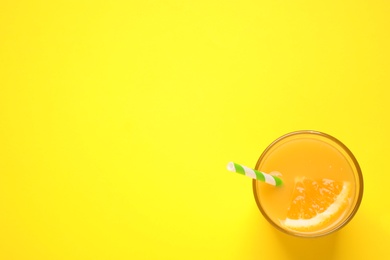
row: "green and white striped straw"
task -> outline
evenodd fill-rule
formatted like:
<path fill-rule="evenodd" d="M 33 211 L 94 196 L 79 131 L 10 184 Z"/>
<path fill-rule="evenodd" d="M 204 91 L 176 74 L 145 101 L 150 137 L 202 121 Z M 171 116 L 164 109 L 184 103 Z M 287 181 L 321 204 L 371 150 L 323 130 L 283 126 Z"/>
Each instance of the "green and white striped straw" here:
<path fill-rule="evenodd" d="M 282 185 L 282 180 L 278 177 L 259 171 L 250 168 L 233 162 L 229 162 L 226 168 L 230 171 L 245 175 L 246 176 L 251 178 L 254 179 L 276 186 L 278 186 Z"/>

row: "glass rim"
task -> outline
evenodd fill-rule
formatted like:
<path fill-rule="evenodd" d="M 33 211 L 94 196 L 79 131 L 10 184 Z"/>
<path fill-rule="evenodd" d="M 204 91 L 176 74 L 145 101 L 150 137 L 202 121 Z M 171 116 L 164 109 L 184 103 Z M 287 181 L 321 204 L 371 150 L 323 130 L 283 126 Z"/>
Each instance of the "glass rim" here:
<path fill-rule="evenodd" d="M 356 173 L 358 181 L 359 191 L 357 195 L 356 202 L 354 206 L 348 216 L 342 221 L 337 225 L 324 232 L 304 233 L 300 233 L 296 232 L 283 228 L 274 222 L 268 215 L 262 207 L 257 194 L 257 181 L 254 179 L 252 182 L 253 192 L 257 206 L 267 221 L 274 227 L 279 230 L 292 236 L 309 238 L 320 237 L 333 233 L 339 230 L 352 220 L 359 208 L 363 197 L 363 191 L 364 187 L 362 171 L 357 160 L 353 154 L 350 150 L 346 145 L 336 138 L 326 133 L 314 130 L 299 130 L 297 131 L 290 132 L 279 137 L 272 142 L 267 147 L 262 153 L 259 158 L 256 164 L 255 169 L 257 169 L 264 158 L 273 147 L 281 141 L 292 136 L 302 135 L 303 134 L 310 135 L 319 136 L 323 137 L 332 141 L 341 147 L 346 153 L 350 158 L 352 162 L 356 169 Z"/>

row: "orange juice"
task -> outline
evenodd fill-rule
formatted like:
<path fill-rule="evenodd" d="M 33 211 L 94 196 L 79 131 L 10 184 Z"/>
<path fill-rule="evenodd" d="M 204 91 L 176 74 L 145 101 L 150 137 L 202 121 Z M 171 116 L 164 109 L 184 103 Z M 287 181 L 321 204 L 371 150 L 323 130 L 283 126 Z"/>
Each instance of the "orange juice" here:
<path fill-rule="evenodd" d="M 263 152 L 256 165 L 255 169 L 269 173 L 279 172 L 284 184 L 280 187 L 275 187 L 259 181 L 253 180 L 253 188 L 256 201 L 260 210 L 269 222 L 279 229 L 293 235 L 308 237 L 313 237 L 328 234 L 344 226 L 355 214 L 361 202 L 363 189 L 363 182 L 360 168 L 355 158 L 348 148 L 335 138 L 326 134 L 314 131 L 298 131 L 283 136 L 276 140 Z M 314 226 L 308 225 L 303 228 L 292 227 L 287 225 L 288 211 L 292 206 L 292 195 L 301 192 L 296 185 L 302 178 L 314 180 L 317 186 L 322 180 L 325 184 L 331 182 L 340 183 L 344 188 L 341 195 L 334 196 L 344 204 L 336 210 L 332 207 L 322 215 L 327 215 L 325 221 L 319 225 Z M 319 204 L 326 200 L 326 194 L 322 194 L 324 189 L 320 190 L 318 197 Z M 301 198 L 302 202 L 307 204 L 313 199 L 308 195 Z M 303 221 L 294 221 L 298 223 L 309 223 L 308 217 L 301 217 Z M 328 214 L 331 210 L 332 215 Z"/>

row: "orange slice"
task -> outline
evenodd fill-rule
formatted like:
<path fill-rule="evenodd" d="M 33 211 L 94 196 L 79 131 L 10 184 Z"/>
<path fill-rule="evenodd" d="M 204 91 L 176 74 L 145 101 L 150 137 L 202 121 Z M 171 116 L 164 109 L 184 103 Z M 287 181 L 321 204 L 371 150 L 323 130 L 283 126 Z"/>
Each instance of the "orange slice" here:
<path fill-rule="evenodd" d="M 323 179 L 318 181 L 307 178 L 297 178 L 296 180 L 291 203 L 287 213 L 287 218 L 282 223 L 287 227 L 294 230 L 303 231 L 315 230 L 323 226 L 333 219 L 340 216 L 343 211 L 349 203 L 348 199 L 350 190 L 350 186 L 348 182 L 339 182 L 328 179 Z"/>

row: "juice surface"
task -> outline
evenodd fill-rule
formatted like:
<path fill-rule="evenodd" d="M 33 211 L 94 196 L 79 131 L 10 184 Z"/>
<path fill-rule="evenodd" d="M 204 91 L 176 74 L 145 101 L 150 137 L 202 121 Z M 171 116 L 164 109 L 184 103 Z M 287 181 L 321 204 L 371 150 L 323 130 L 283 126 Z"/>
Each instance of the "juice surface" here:
<path fill-rule="evenodd" d="M 275 145 L 266 152 L 258 166 L 258 169 L 264 172 L 271 173 L 276 171 L 281 173 L 283 184 L 281 187 L 275 187 L 259 182 L 256 183 L 256 190 L 259 202 L 264 212 L 275 224 L 280 225 L 280 220 L 284 220 L 287 214 L 287 210 L 290 204 L 295 181 L 296 177 L 305 177 L 313 179 L 328 179 L 350 183 L 351 191 L 349 194 L 349 206 L 344 210 L 347 214 L 352 208 L 356 191 L 355 171 L 351 159 L 339 149 L 335 148 L 336 144 L 320 138 L 312 137 L 308 136 L 300 138 L 293 138 Z M 335 225 L 334 221 L 326 225 L 329 227 Z M 337 217 L 335 221 L 343 221 Z M 326 230 L 326 226 L 321 228 Z M 312 232 L 317 230 L 308 230 Z"/>

